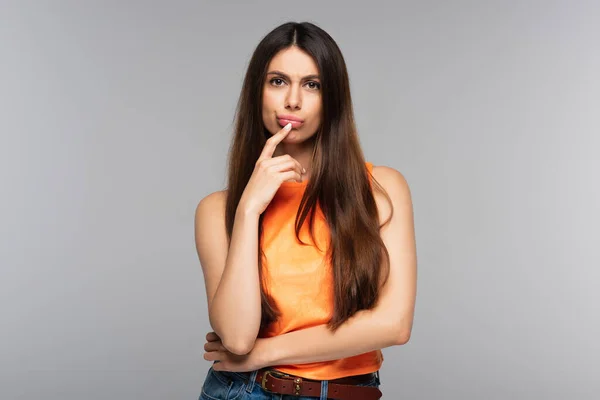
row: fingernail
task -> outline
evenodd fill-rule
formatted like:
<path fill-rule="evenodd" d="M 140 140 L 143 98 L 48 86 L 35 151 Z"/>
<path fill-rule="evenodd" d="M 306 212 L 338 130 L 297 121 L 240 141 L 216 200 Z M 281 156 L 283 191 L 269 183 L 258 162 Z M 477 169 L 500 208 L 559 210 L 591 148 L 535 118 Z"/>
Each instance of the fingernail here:
<path fill-rule="evenodd" d="M 290 124 L 292 123 L 288 123 L 285 127 L 286 130 L 290 130 L 292 125 Z"/>
<path fill-rule="evenodd" d="M 306 169 L 304 167 L 303 169 L 303 173 L 306 173 Z"/>

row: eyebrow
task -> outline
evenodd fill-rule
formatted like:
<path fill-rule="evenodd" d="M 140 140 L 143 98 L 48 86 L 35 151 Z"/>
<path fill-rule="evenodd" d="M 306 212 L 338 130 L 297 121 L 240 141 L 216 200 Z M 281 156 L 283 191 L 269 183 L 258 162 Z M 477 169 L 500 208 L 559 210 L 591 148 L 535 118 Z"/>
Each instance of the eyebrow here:
<path fill-rule="evenodd" d="M 279 75 L 289 80 L 291 80 L 289 76 L 282 72 L 277 70 L 275 70 L 267 73 L 267 75 Z M 311 75 L 304 76 L 301 80 L 314 79 L 320 79 L 319 75 L 315 74 L 311 74 Z"/>

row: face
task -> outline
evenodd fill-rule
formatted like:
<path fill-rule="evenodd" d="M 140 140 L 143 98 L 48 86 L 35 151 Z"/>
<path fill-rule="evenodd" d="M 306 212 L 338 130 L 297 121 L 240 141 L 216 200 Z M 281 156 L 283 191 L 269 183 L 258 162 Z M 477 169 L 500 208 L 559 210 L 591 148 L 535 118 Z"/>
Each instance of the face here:
<path fill-rule="evenodd" d="M 316 134 L 321 122 L 322 101 L 321 96 L 321 82 L 317 66 L 313 59 L 308 54 L 296 47 L 292 46 L 277 53 L 272 59 L 268 66 L 266 78 L 263 86 L 262 113 L 263 122 L 267 130 L 273 135 L 289 122 L 292 122 L 292 130 L 283 141 L 289 143 L 301 143 Z"/>

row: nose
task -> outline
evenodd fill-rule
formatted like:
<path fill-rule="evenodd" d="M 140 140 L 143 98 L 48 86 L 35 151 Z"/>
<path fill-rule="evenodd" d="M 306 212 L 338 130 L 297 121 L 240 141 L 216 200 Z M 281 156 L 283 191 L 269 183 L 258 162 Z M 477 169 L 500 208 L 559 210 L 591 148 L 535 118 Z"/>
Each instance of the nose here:
<path fill-rule="evenodd" d="M 288 91 L 286 98 L 286 109 L 300 109 L 301 107 L 301 92 L 297 85 L 290 85 L 290 89 Z"/>

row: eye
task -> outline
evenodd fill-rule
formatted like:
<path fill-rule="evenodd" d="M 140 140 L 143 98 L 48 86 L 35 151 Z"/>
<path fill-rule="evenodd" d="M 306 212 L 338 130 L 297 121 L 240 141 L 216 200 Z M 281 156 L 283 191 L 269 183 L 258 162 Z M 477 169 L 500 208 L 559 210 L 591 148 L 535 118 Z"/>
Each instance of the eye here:
<path fill-rule="evenodd" d="M 269 82 L 275 86 L 282 86 L 278 83 L 280 82 L 283 83 L 283 80 L 280 78 L 274 78 L 269 81 Z"/>
<path fill-rule="evenodd" d="M 320 83 L 319 83 L 315 81 L 311 81 L 307 82 L 307 86 L 308 84 L 311 90 L 312 89 L 316 90 L 320 89 L 321 86 Z M 314 86 L 310 86 L 311 84 Z"/>

